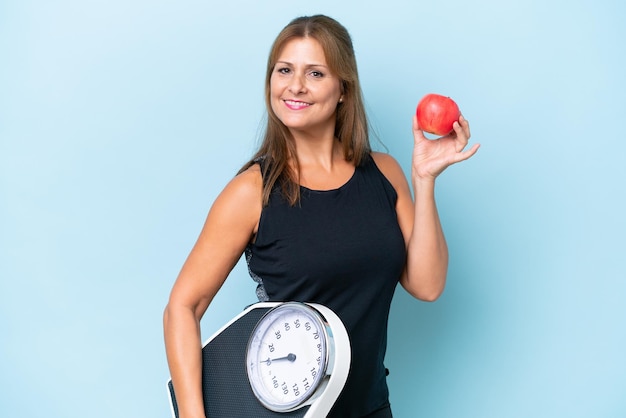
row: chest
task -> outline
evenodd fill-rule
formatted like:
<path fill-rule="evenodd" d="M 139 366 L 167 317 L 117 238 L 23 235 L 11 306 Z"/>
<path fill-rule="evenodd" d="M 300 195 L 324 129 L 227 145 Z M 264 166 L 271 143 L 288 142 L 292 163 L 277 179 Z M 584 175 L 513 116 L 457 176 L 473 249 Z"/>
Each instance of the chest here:
<path fill-rule="evenodd" d="M 356 176 L 347 186 L 335 191 L 319 192 L 303 189 L 300 205 L 291 206 L 277 197 L 263 210 L 250 268 L 263 279 L 267 287 L 277 289 L 304 289 L 308 292 L 326 292 L 328 288 L 341 289 L 382 281 L 395 283 L 405 264 L 405 244 L 396 218 L 395 205 L 395 193 L 390 185 L 384 183 L 385 179 L 372 183 Z"/>

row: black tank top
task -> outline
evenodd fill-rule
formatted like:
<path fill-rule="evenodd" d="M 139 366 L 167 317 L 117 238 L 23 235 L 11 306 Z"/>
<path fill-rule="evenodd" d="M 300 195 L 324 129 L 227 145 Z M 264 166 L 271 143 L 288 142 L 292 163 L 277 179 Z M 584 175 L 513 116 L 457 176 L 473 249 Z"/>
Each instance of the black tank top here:
<path fill-rule="evenodd" d="M 386 381 L 386 370 L 383 363 L 387 341 L 387 323 L 391 301 L 406 260 L 405 244 L 397 220 L 395 207 L 397 195 L 393 187 L 379 170 L 369 155 L 365 162 L 356 169 L 351 179 L 338 189 L 318 192 L 301 186 L 301 201 L 292 207 L 283 197 L 278 186 L 273 190 L 268 205 L 262 210 L 255 242 L 246 248 L 246 258 L 251 276 L 258 283 L 257 295 L 261 301 L 295 301 L 319 303 L 331 308 L 343 321 L 350 337 L 352 349 L 352 363 L 346 386 L 329 417 L 362 417 L 388 404 L 388 391 Z"/>

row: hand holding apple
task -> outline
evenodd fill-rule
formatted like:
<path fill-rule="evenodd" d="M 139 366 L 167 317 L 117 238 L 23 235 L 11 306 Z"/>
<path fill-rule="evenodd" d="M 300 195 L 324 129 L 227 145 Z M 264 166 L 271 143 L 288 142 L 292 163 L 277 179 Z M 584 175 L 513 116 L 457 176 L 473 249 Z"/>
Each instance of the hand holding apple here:
<path fill-rule="evenodd" d="M 470 135 L 470 129 L 468 121 L 460 114 L 458 121 L 453 122 L 452 131 L 445 135 L 437 139 L 429 139 L 425 137 L 423 127 L 419 124 L 416 113 L 413 117 L 413 126 L 414 144 L 412 164 L 412 174 L 414 185 L 416 181 L 425 180 L 430 182 L 449 166 L 469 158 L 475 154 L 480 146 L 479 144 L 475 144 L 469 149 L 465 149 L 469 142 Z"/>
<path fill-rule="evenodd" d="M 436 94 L 427 94 L 419 101 L 416 111 L 417 119 L 420 129 L 426 132 L 441 136 L 449 134 L 453 129 L 454 122 L 459 120 L 461 114 L 458 106 L 451 98 Z"/>

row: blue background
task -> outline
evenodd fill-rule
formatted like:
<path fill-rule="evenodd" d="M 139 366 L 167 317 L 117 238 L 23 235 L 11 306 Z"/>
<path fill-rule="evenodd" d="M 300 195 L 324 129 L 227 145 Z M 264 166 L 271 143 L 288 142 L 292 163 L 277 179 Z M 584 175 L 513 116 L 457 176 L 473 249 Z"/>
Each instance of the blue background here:
<path fill-rule="evenodd" d="M 451 253 L 448 287 L 441 299 L 432 304 L 416 301 L 399 289 L 392 305 L 387 362 L 392 403 L 396 417 L 626 417 L 626 269 L 624 259 L 626 165 L 624 155 L 626 5 L 617 0 L 352 1 L 282 2 L 123 0 L 1 1 L 0 6 L 0 416 L 35 417 L 169 417 L 165 385 L 169 374 L 163 350 L 161 316 L 172 284 L 197 235 L 213 199 L 256 148 L 264 114 L 263 85 L 266 57 L 274 37 L 293 16 L 323 12 L 340 20 L 353 36 L 368 111 L 377 136 L 408 173 L 412 143 L 411 117 L 419 98 L 430 91 L 453 96 L 472 125 L 472 140 L 483 146 L 472 160 L 450 168 L 438 180 L 437 198 Z M 203 339 L 254 300 L 254 284 L 240 262 L 203 319 Z"/>

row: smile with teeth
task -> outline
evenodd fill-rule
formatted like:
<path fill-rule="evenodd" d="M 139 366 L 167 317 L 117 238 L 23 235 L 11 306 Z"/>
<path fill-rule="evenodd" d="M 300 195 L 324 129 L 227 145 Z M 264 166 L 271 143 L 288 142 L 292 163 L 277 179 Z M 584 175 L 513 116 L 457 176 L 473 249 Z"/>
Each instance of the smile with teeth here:
<path fill-rule="evenodd" d="M 284 100 L 284 102 L 288 108 L 292 109 L 293 110 L 297 110 L 305 108 L 311 106 L 311 104 L 306 102 L 291 100 Z"/>

